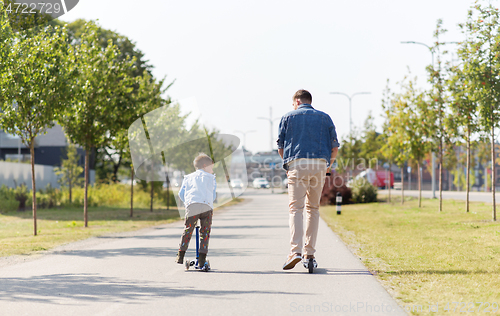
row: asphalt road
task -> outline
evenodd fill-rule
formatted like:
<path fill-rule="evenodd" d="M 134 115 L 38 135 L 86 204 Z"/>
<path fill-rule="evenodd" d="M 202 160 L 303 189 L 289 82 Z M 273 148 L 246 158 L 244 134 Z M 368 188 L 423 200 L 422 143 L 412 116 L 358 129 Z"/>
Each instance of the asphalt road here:
<path fill-rule="evenodd" d="M 469 200 L 472 201 L 492 203 L 492 192 L 483 192 L 471 191 L 469 195 Z M 457 192 L 457 191 L 442 191 L 443 200 L 444 199 L 466 200 L 466 192 L 464 191 Z M 404 195 L 409 196 L 418 197 L 420 191 L 416 190 L 404 190 Z M 427 190 L 422 192 L 422 198 L 432 198 L 432 190 Z M 391 190 L 391 195 L 401 196 L 401 190 Z M 495 194 L 496 204 L 500 203 L 500 194 Z M 384 195 L 388 195 L 388 190 L 379 190 L 378 193 Z M 437 198 L 439 197 L 439 192 L 437 189 L 435 193 Z"/>
<path fill-rule="evenodd" d="M 244 196 L 245 202 L 215 213 L 209 255 L 212 268 L 211 272 L 187 271 L 174 261 L 183 225 L 179 222 L 126 234 L 97 238 L 64 246 L 49 254 L 21 263 L 3 258 L 0 262 L 0 315 L 184 315 L 403 315 L 407 315 L 373 276 L 321 220 L 316 255 L 319 266 L 315 274 L 309 274 L 301 264 L 289 271 L 281 270 L 289 248 L 287 195 L 281 194 L 270 195 L 270 190 L 255 191 L 250 188 Z M 194 258 L 194 239 L 187 256 Z"/>

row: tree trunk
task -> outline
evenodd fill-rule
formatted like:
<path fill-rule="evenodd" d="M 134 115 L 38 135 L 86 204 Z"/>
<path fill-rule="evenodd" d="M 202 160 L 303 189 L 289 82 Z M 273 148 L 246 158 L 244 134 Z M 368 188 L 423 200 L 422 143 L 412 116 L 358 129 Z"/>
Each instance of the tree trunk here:
<path fill-rule="evenodd" d="M 402 167 L 401 170 L 401 192 L 402 190 L 401 195 L 401 203 L 403 206 L 404 202 L 404 167 Z"/>
<path fill-rule="evenodd" d="M 417 162 L 417 174 L 418 182 L 419 198 L 419 209 L 421 206 L 421 177 L 420 166 L 420 162 Z"/>
<path fill-rule="evenodd" d="M 150 196 L 151 194 L 150 201 L 150 212 L 153 212 L 153 206 L 154 190 L 154 183 L 152 180 L 150 183 L 151 187 Z"/>
<path fill-rule="evenodd" d="M 31 139 L 30 144 L 31 163 L 32 181 L 32 210 L 33 214 L 34 232 L 34 236 L 37 236 L 37 214 L 36 195 L 35 174 L 34 166 L 35 164 L 34 143 L 34 141 L 35 140 Z"/>
<path fill-rule="evenodd" d="M 487 169 L 487 163 L 484 169 L 484 177 L 483 175 L 484 183 L 484 192 L 487 192 L 487 171 L 488 167 Z"/>
<path fill-rule="evenodd" d="M 459 177 L 460 175 L 461 164 L 459 163 L 458 162 L 457 174 L 456 172 L 456 177 Z M 460 190 L 460 182 L 458 179 L 456 186 L 456 191 L 459 192 Z M 457 156 L 457 162 L 460 161 L 460 147 L 458 147 Z M 453 178 L 455 179 L 455 175 Z"/>
<path fill-rule="evenodd" d="M 132 165 L 131 170 L 131 194 L 130 211 L 130 217 L 133 217 L 133 202 L 134 184 L 133 185 L 134 178 L 134 169 Z"/>
<path fill-rule="evenodd" d="M 442 212 L 442 192 L 443 174 L 443 167 L 442 169 L 443 163 L 443 144 L 442 137 L 440 138 L 439 157 L 439 212 Z"/>
<path fill-rule="evenodd" d="M 389 181 L 388 186 L 388 199 L 390 204 L 391 200 L 391 174 L 390 167 L 389 167 L 388 172 L 388 174 L 386 180 L 388 180 Z M 392 164 L 390 163 L 389 163 L 389 166 Z"/>
<path fill-rule="evenodd" d="M 491 178 L 492 182 L 491 186 L 492 194 L 492 203 L 493 208 L 492 213 L 493 221 L 496 221 L 496 210 L 495 191 L 496 187 L 495 189 L 496 184 L 495 180 L 496 176 L 495 173 L 496 169 L 495 154 L 495 143 L 494 126 L 492 126 L 491 131 L 491 139 L 492 139 L 491 143 L 492 163 L 492 176 Z"/>
<path fill-rule="evenodd" d="M 88 227 L 88 194 L 89 174 L 89 151 L 87 148 L 85 151 L 85 178 L 84 199 L 84 227 Z"/>
<path fill-rule="evenodd" d="M 467 169 L 466 178 L 466 211 L 468 214 L 469 210 L 469 200 L 470 180 L 470 128 L 468 128 L 467 135 L 467 164 L 466 171 Z"/>
<path fill-rule="evenodd" d="M 411 177 L 412 173 L 410 172 L 408 173 L 409 177 L 409 190 L 411 190 L 411 183 L 412 185 Z"/>
<path fill-rule="evenodd" d="M 452 176 L 450 171 L 448 170 L 450 169 L 447 169 L 448 181 L 448 191 L 452 191 Z"/>
<path fill-rule="evenodd" d="M 121 164 L 122 156 L 121 154 L 118 162 L 119 163 L 113 163 L 113 174 L 112 179 L 114 183 L 115 181 L 115 184 L 118 180 L 117 179 L 117 173 Z"/>
<path fill-rule="evenodd" d="M 70 170 L 68 179 L 69 193 L 69 202 L 71 206 L 72 203 L 72 184 L 71 179 L 72 181 L 72 175 Z"/>
<path fill-rule="evenodd" d="M 170 181 L 168 175 L 168 167 L 167 169 L 166 175 L 167 189 L 167 210 L 169 210 L 170 198 L 170 193 L 169 195 L 170 189 Z"/>

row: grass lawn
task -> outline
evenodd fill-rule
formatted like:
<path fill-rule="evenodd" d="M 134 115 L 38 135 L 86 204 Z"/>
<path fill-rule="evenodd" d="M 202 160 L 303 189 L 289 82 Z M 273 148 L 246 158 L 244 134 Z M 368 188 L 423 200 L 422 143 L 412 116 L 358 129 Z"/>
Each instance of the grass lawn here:
<path fill-rule="evenodd" d="M 43 209 L 37 209 L 37 218 L 38 236 L 33 236 L 33 222 L 31 209 L 24 212 L 11 212 L 4 214 L 0 214 L 0 256 L 27 254 L 38 251 L 46 250 L 66 243 L 106 234 L 140 229 L 145 227 L 163 224 L 179 219 L 179 214 L 176 208 L 171 207 L 171 210 L 162 209 L 151 212 L 147 209 L 134 209 L 134 218 L 129 217 L 130 209 L 103 207 L 89 207 L 89 227 L 84 229 L 83 216 L 83 208 Z"/>
<path fill-rule="evenodd" d="M 129 231 L 172 222 L 180 219 L 177 207 L 171 207 L 167 212 L 166 208 L 156 209 L 152 212 L 148 209 L 135 209 L 133 218 L 129 217 L 130 209 L 105 207 L 89 207 L 89 228 L 83 228 L 83 207 L 77 208 L 43 209 L 37 209 L 37 216 L 38 236 L 33 236 L 33 222 L 31 209 L 24 212 L 11 212 L 0 215 L 0 257 L 14 255 L 27 254 L 50 249 L 63 244 L 85 239 L 90 237 L 103 235 L 111 233 Z M 238 198 L 222 206 L 225 207 L 235 204 L 243 200 Z"/>
<path fill-rule="evenodd" d="M 465 201 L 443 200 L 443 213 L 438 212 L 438 200 L 423 199 L 422 208 L 418 208 L 418 199 L 409 197 L 402 207 L 398 196 L 391 204 L 385 202 L 342 206 L 342 215 L 336 215 L 335 206 L 325 206 L 320 209 L 322 217 L 328 224 L 351 248 L 362 259 L 364 264 L 378 277 L 391 294 L 399 300 L 401 305 L 415 315 L 459 315 L 468 312 L 496 314 L 500 313 L 500 221 L 492 222 L 492 205 L 485 203 L 471 202 L 470 213 L 465 213 Z M 428 312 L 430 305 L 438 304 L 439 313 Z M 418 305 L 422 306 L 422 311 L 418 311 Z M 483 306 L 476 302 L 484 302 Z"/>

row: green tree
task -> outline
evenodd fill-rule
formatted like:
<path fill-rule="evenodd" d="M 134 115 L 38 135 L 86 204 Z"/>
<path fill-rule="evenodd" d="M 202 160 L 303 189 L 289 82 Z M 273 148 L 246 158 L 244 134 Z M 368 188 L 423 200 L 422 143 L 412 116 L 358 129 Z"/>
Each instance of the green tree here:
<path fill-rule="evenodd" d="M 495 129 L 498 125 L 500 118 L 500 105 L 498 101 L 500 98 L 500 26 L 500 15 L 498 9 L 489 3 L 486 5 L 478 4 L 474 5 L 473 9 L 469 10 L 466 22 L 460 25 L 463 32 L 466 36 L 466 40 L 462 44 L 458 52 L 463 66 L 464 80 L 470 94 L 471 99 L 477 103 L 478 109 L 479 124 L 489 133 L 491 140 L 491 160 L 495 162 Z M 495 189 L 496 180 L 495 163 L 492 163 L 492 218 L 496 222 L 496 212 Z"/>
<path fill-rule="evenodd" d="M 173 84 L 173 82 L 166 87 L 163 86 L 165 79 L 158 81 L 154 79 L 151 72 L 153 67 L 145 57 L 143 52 L 136 47 L 136 44 L 127 37 L 115 32 L 96 25 L 98 38 L 97 43 L 104 49 L 106 49 L 110 40 L 115 45 L 119 52 L 116 58 L 120 61 L 135 58 L 135 67 L 131 72 L 131 76 L 138 80 L 129 99 L 130 105 L 136 109 L 131 118 L 131 122 L 121 130 L 122 136 L 117 136 L 106 133 L 110 138 L 110 142 L 104 142 L 107 144 L 96 148 L 95 164 L 97 178 L 101 181 L 111 181 L 116 182 L 118 173 L 122 164 L 129 164 L 127 161 L 127 148 L 122 146 L 127 143 L 127 131 L 128 127 L 134 120 L 147 113 L 159 107 L 158 103 L 152 107 L 147 107 L 147 105 L 155 104 L 158 97 L 161 98 L 162 94 Z M 88 21 L 79 19 L 68 24 L 69 34 L 72 40 L 76 42 L 80 41 L 85 31 Z M 157 90 L 156 95 L 151 94 L 150 88 Z M 141 84 L 148 80 L 146 89 L 147 93 L 144 93 L 146 87 Z M 144 102 L 143 96 L 149 94 L 149 98 Z M 63 21 L 53 21 L 63 26 Z M 169 98 L 165 98 L 165 102 L 169 103 Z M 120 150 L 124 147 L 124 151 Z"/>
<path fill-rule="evenodd" d="M 484 135 L 478 139 L 474 144 L 474 146 L 477 150 L 478 159 L 480 164 L 482 165 L 484 170 L 482 170 L 484 186 L 484 192 L 487 192 L 488 187 L 492 188 L 491 187 L 491 178 L 488 177 L 488 166 L 491 165 L 491 147 L 490 140 L 488 135 Z"/>
<path fill-rule="evenodd" d="M 117 59 L 121 61 L 131 60 L 135 58 L 135 67 L 132 71 L 132 77 L 142 77 L 145 71 L 151 76 L 153 67 L 148 60 L 145 60 L 145 56 L 143 52 L 137 48 L 136 43 L 132 41 L 127 37 L 118 33 L 101 27 L 97 25 L 98 44 L 104 49 L 106 49 L 110 40 L 115 45 L 119 52 Z M 85 32 L 88 22 L 93 23 L 95 22 L 78 19 L 67 25 L 70 37 L 75 40 L 79 40 Z M 64 24 L 64 22 L 60 21 L 58 22 Z"/>
<path fill-rule="evenodd" d="M 407 81 L 406 79 L 401 83 L 402 91 L 395 99 L 394 110 L 396 120 L 400 120 L 400 124 L 404 124 L 405 128 L 402 136 L 401 149 L 405 151 L 408 156 L 409 160 L 417 165 L 418 184 L 419 192 L 419 207 L 421 207 L 421 166 L 425 155 L 432 149 L 431 137 L 434 121 L 434 113 L 429 106 L 429 103 L 426 99 L 427 94 L 416 89 L 415 84 L 416 79 Z"/>
<path fill-rule="evenodd" d="M 1 42 L 0 49 L 0 65 L 3 67 L 0 67 L 0 78 L 4 76 L 7 69 L 11 68 L 9 65 L 12 61 L 8 59 L 10 48 L 13 42 L 13 32 L 10 24 L 8 19 L 7 12 L 5 11 L 3 6 L 0 6 L 0 44 Z M 0 85 L 0 98 L 2 98 L 4 88 Z M 4 100 L 0 99 L 0 102 L 2 102 Z M 3 82 L 2 82 L 2 84 L 8 84 Z"/>
<path fill-rule="evenodd" d="M 164 88 L 165 79 L 158 81 L 145 71 L 142 77 L 138 77 L 138 87 L 134 92 L 130 100 L 131 106 L 135 111 L 130 111 L 128 119 L 124 120 L 124 126 L 113 135 L 110 135 L 109 140 L 102 147 L 98 149 L 98 156 L 104 156 L 99 161 L 102 178 L 110 178 L 115 183 L 118 179 L 118 172 L 123 163 L 130 165 L 131 161 L 128 143 L 128 128 L 132 123 L 146 114 L 154 110 L 171 103 L 171 99 L 162 97 L 166 91 L 173 83 L 170 84 Z M 181 133 L 181 127 L 177 133 Z"/>
<path fill-rule="evenodd" d="M 428 92 L 430 98 L 429 109 L 433 116 L 427 118 L 427 120 L 431 120 L 432 124 L 425 124 L 429 129 L 428 136 L 432 141 L 432 150 L 438 152 L 439 178 L 439 213 L 442 209 L 443 159 L 444 146 L 449 138 L 448 131 L 444 123 L 446 119 L 445 105 L 447 101 L 447 95 L 445 92 L 446 87 L 445 85 L 446 81 L 445 77 L 446 73 L 442 66 L 442 55 L 446 54 L 446 51 L 441 51 L 441 46 L 445 44 L 440 41 L 440 36 L 446 32 L 446 30 L 442 28 L 442 21 L 440 18 L 437 22 L 436 29 L 434 33 L 435 44 L 431 49 L 433 56 L 437 57 L 435 63 L 427 68 L 429 75 L 429 81 L 433 88 Z"/>
<path fill-rule="evenodd" d="M 346 135 L 342 136 L 341 141 L 342 146 L 339 148 L 338 157 L 337 155 L 338 166 L 337 170 L 338 170 L 342 173 L 348 172 L 350 176 L 355 169 L 356 164 L 359 160 L 361 151 L 362 140 L 361 139 L 360 133 L 354 125 L 351 135 Z"/>
<path fill-rule="evenodd" d="M 475 101 L 472 97 L 474 93 L 467 84 L 464 74 L 461 68 L 457 66 L 453 66 L 450 70 L 451 75 L 447 82 L 447 86 L 450 96 L 449 109 L 451 110 L 451 114 L 446 121 L 445 125 L 453 136 L 457 139 L 465 141 L 467 151 L 466 158 L 466 180 L 464 185 L 466 189 L 466 212 L 469 212 L 469 197 L 471 169 L 471 135 L 479 130 L 477 123 L 477 105 Z"/>
<path fill-rule="evenodd" d="M 385 118 L 383 126 L 385 143 L 384 141 L 381 146 L 384 156 L 390 161 L 396 163 L 401 170 L 401 204 L 404 204 L 404 166 L 408 158 L 408 138 L 409 132 L 407 128 L 407 112 L 408 110 L 407 103 L 402 102 L 400 95 L 391 94 L 388 80 L 382 101 L 382 107 L 384 111 L 383 117 Z"/>
<path fill-rule="evenodd" d="M 81 186 L 83 182 L 81 176 L 83 169 L 78 163 L 80 159 L 80 155 L 78 155 L 76 145 L 70 144 L 67 148 L 67 158 L 62 161 L 61 166 L 54 169 L 55 174 L 59 176 L 58 183 L 62 186 L 67 186 L 69 191 L 69 203 L 72 204 L 72 188 Z"/>
<path fill-rule="evenodd" d="M 18 135 L 26 146 L 30 148 L 32 180 L 32 204 L 34 227 L 34 235 L 37 235 L 36 194 L 36 185 L 34 168 L 35 160 L 34 146 L 36 137 L 45 133 L 47 128 L 52 127 L 57 116 L 66 103 L 69 89 L 71 66 L 68 62 L 68 57 L 71 53 L 71 48 L 67 42 L 67 33 L 65 28 L 53 27 L 48 26 L 43 28 L 36 28 L 18 34 L 9 47 L 2 60 L 2 71 L 0 81 L 0 86 L 2 90 L 0 99 L 2 111 L 0 118 L 0 126 L 9 133 Z"/>
<path fill-rule="evenodd" d="M 85 227 L 88 227 L 88 196 L 89 174 L 89 157 L 91 149 L 101 147 L 109 141 L 110 136 L 121 130 L 128 120 L 131 112 L 135 110 L 131 105 L 130 100 L 135 81 L 131 76 L 135 62 L 134 58 L 122 60 L 117 59 L 120 53 L 116 46 L 110 41 L 105 49 L 98 45 L 99 36 L 98 35 L 99 29 L 94 23 L 88 22 L 79 42 L 75 47 L 74 63 L 78 72 L 77 78 L 74 82 L 71 105 L 60 119 L 60 123 L 71 142 L 78 144 L 85 149 L 85 179 L 84 202 L 84 219 Z"/>
<path fill-rule="evenodd" d="M 457 143 L 453 141 L 453 138 L 452 140 L 446 143 L 445 142 L 443 157 L 443 166 L 448 172 L 448 190 L 451 191 L 452 189 L 452 179 L 451 181 L 452 172 L 457 166 L 458 161 L 456 156 L 455 151 L 457 147 Z M 444 123 L 447 124 L 449 123 Z"/>
<path fill-rule="evenodd" d="M 364 128 L 362 132 L 360 149 L 359 156 L 364 162 L 367 167 L 372 167 L 372 163 L 374 160 L 378 166 L 379 161 L 381 162 L 385 160 L 385 159 L 389 160 L 389 158 L 383 155 L 383 153 L 381 149 L 384 143 L 384 135 L 377 132 L 376 131 L 374 122 L 374 118 L 370 111 L 364 123 Z"/>

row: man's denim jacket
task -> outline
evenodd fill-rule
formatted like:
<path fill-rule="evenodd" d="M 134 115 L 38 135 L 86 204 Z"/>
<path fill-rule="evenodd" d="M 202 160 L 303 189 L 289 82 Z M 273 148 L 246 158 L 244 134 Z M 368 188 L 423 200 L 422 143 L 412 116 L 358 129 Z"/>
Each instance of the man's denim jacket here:
<path fill-rule="evenodd" d="M 329 167 L 332 149 L 339 146 L 335 127 L 329 115 L 323 112 L 316 110 L 309 104 L 301 104 L 297 109 L 286 114 L 282 118 L 279 127 L 279 134 L 277 142 L 279 149 L 283 149 L 283 168 L 288 169 L 287 164 L 292 161 L 299 158 L 318 159 L 325 159 Z"/>

